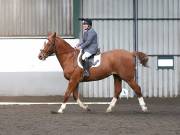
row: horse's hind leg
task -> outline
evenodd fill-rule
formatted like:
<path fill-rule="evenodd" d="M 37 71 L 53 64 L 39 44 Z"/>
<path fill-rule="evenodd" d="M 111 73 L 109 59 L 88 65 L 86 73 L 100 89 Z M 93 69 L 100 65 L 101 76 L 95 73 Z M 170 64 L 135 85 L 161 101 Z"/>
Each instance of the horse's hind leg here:
<path fill-rule="evenodd" d="M 79 106 L 85 110 L 90 111 L 90 108 L 89 110 L 88 105 L 84 105 L 82 101 L 81 101 L 79 97 L 79 93 L 77 87 L 78 89 L 78 85 L 75 90 L 73 92 L 73 97 L 76 102 L 77 102 Z"/>
<path fill-rule="evenodd" d="M 117 101 L 117 99 L 118 99 L 120 94 L 122 90 L 122 79 L 117 75 L 113 75 L 114 79 L 114 96 L 109 106 L 106 111 L 107 112 L 112 112 L 112 108 L 116 106 L 115 105 Z"/>
<path fill-rule="evenodd" d="M 134 79 L 133 79 L 129 81 L 128 82 L 128 83 L 130 86 L 135 92 L 138 98 L 139 103 L 143 112 L 147 112 L 148 111 L 147 107 L 145 103 L 142 95 L 140 86 L 136 83 Z"/>

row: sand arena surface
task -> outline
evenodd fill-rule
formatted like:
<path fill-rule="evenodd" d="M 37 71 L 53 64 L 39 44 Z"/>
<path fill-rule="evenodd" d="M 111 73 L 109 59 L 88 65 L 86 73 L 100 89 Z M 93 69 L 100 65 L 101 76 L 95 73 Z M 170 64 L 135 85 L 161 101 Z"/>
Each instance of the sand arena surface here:
<path fill-rule="evenodd" d="M 137 98 L 128 99 L 122 99 L 118 100 L 117 104 L 112 113 L 107 113 L 105 112 L 108 105 L 89 105 L 91 112 L 87 112 L 83 110 L 77 105 L 67 105 L 67 107 L 64 114 L 60 114 L 56 115 L 49 112 L 52 110 L 59 110 L 60 105 L 0 105 L 0 135 L 180 135 L 180 97 L 176 98 L 144 98 L 150 111 L 149 113 L 142 113 L 140 108 L 138 102 Z M 58 97 L 22 97 L 20 98 L 2 97 L 0 101 L 21 101 L 30 102 L 34 101 L 47 102 L 60 102 L 63 100 Z M 82 99 L 82 101 L 110 101 L 110 99 Z"/>

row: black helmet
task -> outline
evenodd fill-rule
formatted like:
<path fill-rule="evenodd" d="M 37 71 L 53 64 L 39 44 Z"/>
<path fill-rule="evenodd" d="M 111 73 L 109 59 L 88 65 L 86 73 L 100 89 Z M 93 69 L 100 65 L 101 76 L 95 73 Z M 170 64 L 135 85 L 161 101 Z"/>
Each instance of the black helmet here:
<path fill-rule="evenodd" d="M 92 20 L 87 18 L 83 19 L 82 18 L 83 24 L 87 24 L 91 26 L 92 26 Z"/>

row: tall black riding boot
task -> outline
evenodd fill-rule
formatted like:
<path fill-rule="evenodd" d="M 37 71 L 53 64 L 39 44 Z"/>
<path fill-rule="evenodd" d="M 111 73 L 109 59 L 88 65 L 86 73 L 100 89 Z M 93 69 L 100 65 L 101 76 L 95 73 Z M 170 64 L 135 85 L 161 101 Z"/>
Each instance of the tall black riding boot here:
<path fill-rule="evenodd" d="M 83 63 L 82 61 L 84 70 L 83 77 L 89 77 L 90 73 L 89 72 L 89 62 L 87 57 L 84 61 L 83 59 Z"/>

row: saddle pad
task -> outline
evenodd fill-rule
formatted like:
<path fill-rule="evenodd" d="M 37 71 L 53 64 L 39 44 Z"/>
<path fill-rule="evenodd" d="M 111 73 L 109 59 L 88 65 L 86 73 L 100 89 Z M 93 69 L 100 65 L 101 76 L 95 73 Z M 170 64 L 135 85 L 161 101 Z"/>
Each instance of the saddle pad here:
<path fill-rule="evenodd" d="M 97 55 L 95 55 L 93 59 L 93 63 L 97 63 L 96 64 L 91 66 L 90 68 L 93 67 L 98 67 L 100 65 L 101 61 L 101 54 Z M 81 68 L 83 68 L 83 67 L 80 61 L 80 56 L 82 55 L 82 51 L 81 49 L 77 59 L 78 66 Z"/>

